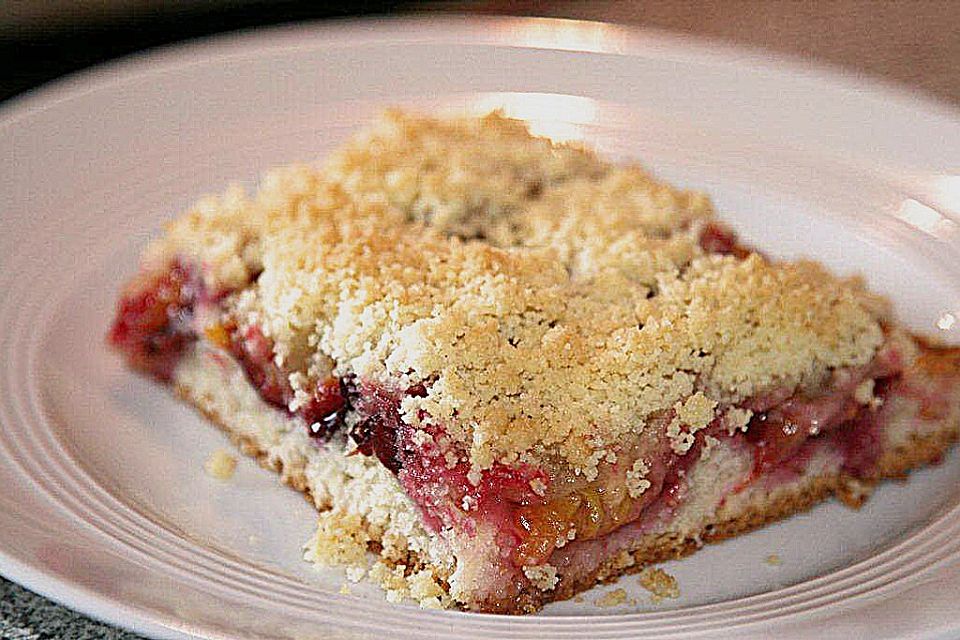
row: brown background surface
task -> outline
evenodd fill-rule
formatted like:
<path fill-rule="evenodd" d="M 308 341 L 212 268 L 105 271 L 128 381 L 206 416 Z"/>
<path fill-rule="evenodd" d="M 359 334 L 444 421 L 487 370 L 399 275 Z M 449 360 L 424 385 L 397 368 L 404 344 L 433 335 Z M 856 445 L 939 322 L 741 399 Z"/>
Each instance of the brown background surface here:
<path fill-rule="evenodd" d="M 611 21 L 679 32 L 787 53 L 841 66 L 903 84 L 960 106 L 960 0 L 910 0 L 888 1 L 849 0 L 709 0 L 698 2 L 690 0 L 599 0 L 554 2 L 486 0 L 479 2 L 443 2 L 445 10 L 577 18 Z"/>

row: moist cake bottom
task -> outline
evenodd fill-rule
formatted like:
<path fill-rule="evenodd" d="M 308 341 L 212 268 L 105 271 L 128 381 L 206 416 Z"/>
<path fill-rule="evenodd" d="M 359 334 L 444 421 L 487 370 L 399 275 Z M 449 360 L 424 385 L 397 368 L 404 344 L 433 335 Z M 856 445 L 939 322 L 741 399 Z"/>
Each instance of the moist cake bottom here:
<path fill-rule="evenodd" d="M 317 534 L 306 545 L 306 559 L 323 565 L 344 565 L 350 579 L 370 578 L 385 588 L 389 600 L 413 599 L 425 607 L 451 607 L 507 613 L 526 613 L 653 563 L 681 557 L 708 543 L 735 536 L 804 510 L 833 495 L 855 509 L 868 498 L 877 479 L 902 477 L 911 469 L 939 461 L 957 437 L 960 424 L 960 391 L 953 391 L 947 416 L 927 417 L 921 403 L 897 395 L 890 398 L 882 431 L 881 454 L 870 476 L 862 479 L 843 473 L 843 456 L 826 441 L 808 450 L 801 473 L 787 473 L 777 468 L 757 478 L 751 452 L 730 440 L 720 440 L 687 471 L 684 498 L 671 508 L 656 510 L 604 536 L 590 540 L 576 540 L 552 553 L 549 572 L 528 574 L 529 582 L 521 592 L 503 598 L 494 584 L 482 591 L 458 582 L 465 569 L 442 537 L 430 531 L 395 476 L 373 456 L 357 455 L 345 434 L 321 443 L 310 437 L 302 421 L 265 404 L 242 370 L 228 355 L 199 343 L 185 353 L 174 372 L 172 383 L 178 394 L 229 434 L 245 454 L 256 457 L 262 466 L 279 472 L 285 484 L 305 493 L 321 513 Z"/>

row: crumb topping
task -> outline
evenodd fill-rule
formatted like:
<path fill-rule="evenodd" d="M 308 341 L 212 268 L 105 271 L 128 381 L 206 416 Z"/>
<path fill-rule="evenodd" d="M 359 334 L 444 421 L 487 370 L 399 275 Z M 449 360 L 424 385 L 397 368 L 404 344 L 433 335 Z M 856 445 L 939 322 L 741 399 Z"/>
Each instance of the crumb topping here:
<path fill-rule="evenodd" d="M 714 409 L 717 405 L 716 401 L 711 400 L 698 391 L 682 402 L 677 402 L 674 409 L 676 415 L 667 427 L 667 435 L 671 442 L 671 447 L 675 453 L 684 454 L 693 446 L 695 433 L 708 425 L 715 417 Z"/>
<path fill-rule="evenodd" d="M 708 460 L 710 456 L 712 451 L 716 446 L 720 444 L 720 440 L 710 435 L 705 435 L 703 446 L 701 452 L 701 460 Z"/>
<path fill-rule="evenodd" d="M 524 574 L 532 583 L 536 587 L 542 591 L 549 591 L 554 589 L 559 581 L 556 567 L 548 564 L 533 566 L 524 566 L 522 570 Z"/>
<path fill-rule="evenodd" d="M 753 412 L 749 410 L 738 407 L 732 407 L 724 413 L 722 417 L 723 423 L 726 427 L 728 434 L 732 436 L 738 431 L 745 432 L 752 416 Z"/>
<path fill-rule="evenodd" d="M 645 478 L 651 469 L 645 461 L 638 459 L 626 473 L 626 485 L 629 496 L 633 498 L 638 498 L 651 486 L 651 482 Z"/>
<path fill-rule="evenodd" d="M 398 111 L 389 111 L 369 129 L 359 134 L 333 155 L 324 166 L 325 174 L 335 178 L 351 194 L 361 197 L 373 196 L 404 212 L 408 220 L 427 223 L 448 234 L 466 238 L 487 238 L 493 228 L 507 229 L 525 205 L 545 190 L 575 177 L 600 177 L 610 168 L 594 154 L 576 145 L 556 144 L 545 138 L 531 136 L 525 125 L 495 112 L 483 118 L 447 119 L 411 118 Z"/>
<path fill-rule="evenodd" d="M 318 522 L 318 526 L 313 537 L 307 546 L 313 553 L 310 558 L 319 564 L 329 566 L 345 566 L 360 570 L 347 575 L 355 582 L 362 578 L 368 563 L 367 552 L 370 539 L 364 527 L 360 515 L 341 510 L 330 510 L 321 512 Z"/>
<path fill-rule="evenodd" d="M 480 119 L 437 120 L 392 113 L 336 153 L 322 168 L 295 166 L 267 173 L 255 197 L 233 188 L 222 197 L 205 199 L 169 228 L 166 238 L 152 248 L 150 256 L 189 255 L 201 260 L 208 289 L 233 292 L 227 304 L 242 323 L 259 326 L 275 347 L 277 361 L 311 378 L 319 371 L 355 375 L 398 390 L 423 384 L 426 394 L 404 398 L 402 420 L 416 426 L 439 425 L 477 472 L 499 463 L 553 461 L 592 478 L 621 442 L 660 438 L 658 417 L 674 412 L 667 428 L 674 450 L 688 450 L 694 433 L 722 414 L 730 429 L 743 428 L 750 416 L 731 406 L 770 388 L 817 384 L 834 369 L 866 364 L 882 340 L 880 325 L 859 284 L 834 278 L 812 262 L 773 264 L 754 254 L 744 260 L 703 252 L 697 241 L 700 227 L 714 215 L 709 201 L 700 194 L 676 190 L 635 167 L 613 167 L 586 149 L 531 136 L 524 125 L 495 113 Z"/>
<path fill-rule="evenodd" d="M 882 404 L 882 399 L 878 397 L 874 394 L 875 380 L 870 377 L 858 385 L 854 392 L 854 399 L 860 404 L 875 409 L 879 408 Z"/>

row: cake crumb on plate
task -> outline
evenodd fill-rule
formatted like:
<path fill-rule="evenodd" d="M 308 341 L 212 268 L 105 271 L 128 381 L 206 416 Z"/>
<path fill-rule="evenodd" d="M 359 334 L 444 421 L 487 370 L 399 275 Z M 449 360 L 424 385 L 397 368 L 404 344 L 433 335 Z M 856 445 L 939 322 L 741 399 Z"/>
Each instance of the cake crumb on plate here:
<path fill-rule="evenodd" d="M 209 476 L 219 480 L 229 480 L 234 475 L 237 464 L 237 459 L 224 449 L 218 449 L 211 453 L 204 464 L 204 470 Z"/>
<path fill-rule="evenodd" d="M 782 564 L 782 558 L 777 554 L 769 554 L 765 559 L 766 564 L 773 566 L 778 566 Z"/>
<path fill-rule="evenodd" d="M 611 591 L 601 596 L 595 600 L 595 604 L 599 607 L 607 608 L 619 606 L 627 603 L 627 595 L 625 589 L 619 588 Z"/>
<path fill-rule="evenodd" d="M 651 593 L 651 601 L 656 604 L 666 598 L 670 598 L 674 599 L 680 596 L 679 586 L 676 578 L 659 568 L 648 567 L 639 572 L 639 581 L 641 586 Z"/>

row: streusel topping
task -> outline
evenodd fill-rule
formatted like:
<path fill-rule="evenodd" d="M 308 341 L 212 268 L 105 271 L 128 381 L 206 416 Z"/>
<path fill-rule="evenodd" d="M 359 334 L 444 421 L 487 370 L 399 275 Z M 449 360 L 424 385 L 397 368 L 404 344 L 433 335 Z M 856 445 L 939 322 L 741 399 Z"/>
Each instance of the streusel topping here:
<path fill-rule="evenodd" d="M 233 309 L 274 341 L 277 358 L 303 375 L 333 368 L 400 389 L 423 383 L 426 395 L 405 397 L 402 417 L 411 424 L 437 423 L 460 445 L 476 470 L 501 462 L 557 460 L 590 477 L 601 460 L 622 443 L 645 440 L 664 414 L 680 451 L 692 434 L 742 400 L 775 388 L 817 384 L 835 368 L 866 364 L 884 338 L 858 284 L 834 278 L 813 263 L 773 264 L 754 254 L 744 260 L 704 253 L 696 239 L 713 210 L 704 195 L 674 190 L 635 167 L 611 167 L 583 148 L 556 144 L 529 135 L 524 125 L 495 114 L 479 119 L 440 121 L 392 113 L 368 133 L 352 141 L 321 169 L 299 166 L 270 173 L 252 200 L 234 189 L 221 198 L 206 200 L 172 226 L 157 255 L 187 254 L 201 259 L 209 287 L 243 291 L 233 296 Z"/>
<path fill-rule="evenodd" d="M 493 228 L 513 218 L 545 190 L 577 177 L 597 178 L 609 171 L 610 166 L 588 150 L 573 144 L 556 144 L 545 138 L 531 136 L 523 123 L 492 113 L 484 118 L 450 119 L 411 118 L 397 111 L 389 111 L 373 126 L 358 135 L 333 155 L 324 166 L 325 175 L 341 184 L 350 194 L 379 196 L 406 214 L 409 220 L 425 222 L 447 233 L 465 238 L 486 238 Z"/>

